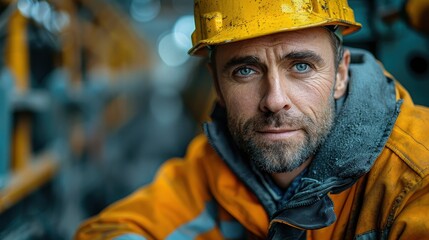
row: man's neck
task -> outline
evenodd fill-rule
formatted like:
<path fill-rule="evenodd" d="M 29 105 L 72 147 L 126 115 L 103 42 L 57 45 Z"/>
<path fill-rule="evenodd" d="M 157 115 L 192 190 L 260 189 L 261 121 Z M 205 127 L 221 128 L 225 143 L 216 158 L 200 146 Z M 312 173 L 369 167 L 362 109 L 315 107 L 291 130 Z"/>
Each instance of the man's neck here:
<path fill-rule="evenodd" d="M 279 188 L 283 189 L 283 190 L 288 188 L 292 181 L 311 163 L 312 158 L 311 158 L 307 160 L 303 163 L 303 164 L 294 170 L 290 172 L 279 173 L 275 173 L 271 174 L 271 176 L 273 180 L 277 185 Z"/>

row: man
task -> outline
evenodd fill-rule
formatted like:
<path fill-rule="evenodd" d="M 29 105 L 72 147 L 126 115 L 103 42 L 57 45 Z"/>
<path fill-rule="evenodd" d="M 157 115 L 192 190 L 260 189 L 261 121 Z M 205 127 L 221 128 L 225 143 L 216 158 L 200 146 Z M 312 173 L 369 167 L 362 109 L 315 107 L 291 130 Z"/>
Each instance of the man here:
<path fill-rule="evenodd" d="M 342 35 L 352 33 L 360 28 L 345 0 L 321 1 L 279 0 L 275 1 L 227 0 L 195 0 L 196 29 L 193 35 L 193 47 L 189 54 L 209 57 L 211 70 L 217 93 L 217 105 L 212 116 L 213 121 L 204 125 L 205 135 L 197 136 L 191 144 L 184 159 L 172 159 L 162 167 L 153 183 L 107 209 L 82 225 L 76 235 L 77 239 L 335 239 L 429 239 L 429 139 L 428 135 L 429 109 L 413 105 L 408 93 L 383 70 L 372 56 L 364 51 L 343 49 L 341 43 Z"/>

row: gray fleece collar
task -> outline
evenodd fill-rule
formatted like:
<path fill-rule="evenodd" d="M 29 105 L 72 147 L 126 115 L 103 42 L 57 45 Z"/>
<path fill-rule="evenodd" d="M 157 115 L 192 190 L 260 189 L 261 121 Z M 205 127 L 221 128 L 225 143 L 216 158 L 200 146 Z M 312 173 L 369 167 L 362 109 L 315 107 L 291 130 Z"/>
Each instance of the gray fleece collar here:
<path fill-rule="evenodd" d="M 350 77 L 347 96 L 338 112 L 333 129 L 328 138 L 318 152 L 309 167 L 306 176 L 303 177 L 296 193 L 289 201 L 277 202 L 271 197 L 251 169 L 247 160 L 242 157 L 232 141 L 226 126 L 226 117 L 223 109 L 217 109 L 212 117 L 214 122 L 205 124 L 204 129 L 213 147 L 240 179 L 253 191 L 272 218 L 279 218 L 301 228 L 308 229 L 320 228 L 331 224 L 335 219 L 331 201 L 326 194 L 330 192 L 340 192 L 354 184 L 359 178 L 370 170 L 375 160 L 381 152 L 390 134 L 399 112 L 401 102 L 395 102 L 395 90 L 393 80 L 386 78 L 378 64 L 370 53 L 362 50 L 352 49 L 352 63 L 350 69 Z M 308 218 L 303 211 L 311 215 L 317 215 L 312 218 Z M 299 210 L 300 214 L 295 214 L 295 210 Z M 321 219 L 316 224 L 315 219 Z"/>

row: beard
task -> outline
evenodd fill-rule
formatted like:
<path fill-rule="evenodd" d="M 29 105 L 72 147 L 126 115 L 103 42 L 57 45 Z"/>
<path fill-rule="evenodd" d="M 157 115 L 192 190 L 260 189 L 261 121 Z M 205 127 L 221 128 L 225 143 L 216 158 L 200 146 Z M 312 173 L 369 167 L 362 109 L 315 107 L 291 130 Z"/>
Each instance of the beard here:
<path fill-rule="evenodd" d="M 333 124 L 334 112 L 334 100 L 332 96 L 326 108 L 322 110 L 314 120 L 302 113 L 295 116 L 288 110 L 284 110 L 274 113 L 270 112 L 266 113 L 260 113 L 253 117 L 247 120 L 240 119 L 227 112 L 228 122 L 228 127 L 234 141 L 244 155 L 251 161 L 261 170 L 270 174 L 275 173 L 291 172 L 303 164 L 308 159 L 314 155 L 328 136 Z M 259 131 L 267 127 L 274 128 L 278 128 L 285 127 L 293 129 L 300 129 L 302 134 L 298 136 L 295 135 L 289 138 L 280 140 L 270 140 L 264 139 Z"/>

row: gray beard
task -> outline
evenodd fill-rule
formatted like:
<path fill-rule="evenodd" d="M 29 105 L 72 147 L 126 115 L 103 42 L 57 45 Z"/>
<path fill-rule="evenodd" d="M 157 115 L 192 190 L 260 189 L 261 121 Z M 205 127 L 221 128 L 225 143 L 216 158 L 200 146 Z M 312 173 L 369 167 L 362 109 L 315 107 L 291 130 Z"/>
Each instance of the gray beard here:
<path fill-rule="evenodd" d="M 300 166 L 308 159 L 314 155 L 328 136 L 333 124 L 334 112 L 334 100 L 332 99 L 330 105 L 322 115 L 317 123 L 313 122 L 309 117 L 303 116 L 298 118 L 289 116 L 288 112 L 266 114 L 263 116 L 258 116 L 251 119 L 240 125 L 237 120 L 228 115 L 228 127 L 235 142 L 243 154 L 261 170 L 268 173 L 279 173 L 290 172 L 296 169 Z M 259 141 L 255 136 L 256 130 L 261 128 L 261 126 L 279 126 L 286 124 L 293 126 L 304 126 L 305 137 L 301 142 L 278 141 Z"/>
<path fill-rule="evenodd" d="M 305 143 L 300 146 L 291 146 L 291 144 L 282 142 L 277 142 L 270 144 L 263 145 L 259 145 L 250 140 L 250 141 L 243 142 L 239 145 L 241 150 L 247 157 L 251 161 L 261 170 L 268 173 L 277 173 L 290 172 L 294 170 L 300 166 L 317 151 L 319 144 L 315 143 L 310 144 L 307 137 Z M 299 147 L 294 152 L 290 149 L 295 147 Z"/>

